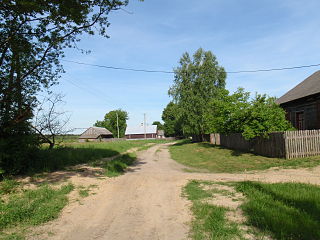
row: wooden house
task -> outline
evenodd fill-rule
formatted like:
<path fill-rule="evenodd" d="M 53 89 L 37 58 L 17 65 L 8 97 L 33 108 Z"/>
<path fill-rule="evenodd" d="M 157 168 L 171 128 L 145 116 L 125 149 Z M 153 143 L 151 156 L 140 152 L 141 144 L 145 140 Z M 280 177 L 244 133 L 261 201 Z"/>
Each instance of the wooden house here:
<path fill-rule="evenodd" d="M 317 71 L 292 89 L 279 98 L 277 101 L 278 104 L 285 109 L 287 118 L 292 124 L 296 128 L 300 130 L 305 130 L 320 129 L 320 71 Z"/>
<path fill-rule="evenodd" d="M 113 134 L 108 130 L 106 128 L 100 127 L 91 127 L 81 134 L 79 138 L 79 142 L 83 142 L 92 141 L 96 142 L 101 141 L 108 141 L 112 139 L 113 138 Z"/>

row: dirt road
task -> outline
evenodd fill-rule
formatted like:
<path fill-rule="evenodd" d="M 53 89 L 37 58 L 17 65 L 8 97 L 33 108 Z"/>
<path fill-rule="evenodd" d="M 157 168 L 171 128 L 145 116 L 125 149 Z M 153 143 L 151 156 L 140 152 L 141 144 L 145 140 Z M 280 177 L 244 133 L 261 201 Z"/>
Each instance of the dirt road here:
<path fill-rule="evenodd" d="M 319 176 L 320 171 L 319 167 L 312 170 L 272 170 L 260 172 L 253 172 L 246 174 L 218 174 L 188 173 L 183 171 L 184 167 L 171 159 L 168 149 L 168 144 L 159 144 L 139 153 L 137 165 L 131 168 L 125 175 L 115 178 L 93 181 L 100 181 L 99 188 L 96 195 L 92 195 L 82 201 L 82 205 L 72 204 L 65 208 L 60 218 L 41 227 L 42 231 L 47 234 L 46 238 L 52 239 L 85 240 L 95 239 L 118 240 L 127 240 L 131 239 L 148 240 L 158 239 L 165 240 L 173 240 L 188 239 L 189 224 L 191 220 L 191 215 L 189 211 L 189 202 L 181 196 L 182 187 L 191 179 L 203 179 L 219 181 L 257 180 L 270 182 L 295 181 L 320 184 Z M 44 239 L 44 234 L 34 235 L 29 239 Z"/>

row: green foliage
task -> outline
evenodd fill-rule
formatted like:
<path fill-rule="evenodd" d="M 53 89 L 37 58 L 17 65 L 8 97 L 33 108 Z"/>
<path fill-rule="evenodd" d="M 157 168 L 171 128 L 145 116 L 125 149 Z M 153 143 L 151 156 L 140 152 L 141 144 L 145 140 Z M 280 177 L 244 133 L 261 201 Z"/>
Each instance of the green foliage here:
<path fill-rule="evenodd" d="M 252 225 L 264 232 L 272 235 L 273 239 L 281 240 L 285 240 L 289 239 L 294 240 L 301 240 L 320 239 L 320 190 L 319 186 L 297 183 L 287 183 L 267 184 L 251 182 L 244 182 L 240 183 L 236 183 L 237 190 L 245 194 L 248 200 L 241 206 L 248 218 L 248 224 Z"/>
<path fill-rule="evenodd" d="M 105 116 L 103 121 L 97 121 L 95 124 L 95 126 L 99 127 L 103 127 L 111 131 L 114 137 L 118 137 L 118 126 L 119 128 L 119 137 L 121 138 L 125 136 L 125 133 L 127 125 L 126 121 L 130 118 L 128 118 L 128 114 L 127 112 L 120 109 L 116 110 L 114 110 L 107 113 Z"/>
<path fill-rule="evenodd" d="M 180 66 L 175 69 L 175 77 L 173 86 L 169 89 L 169 95 L 173 97 L 174 102 L 178 104 L 180 117 L 182 124 L 182 128 L 185 135 L 201 135 L 209 132 L 205 119 L 205 116 L 210 110 L 208 102 L 216 98 L 219 90 L 224 88 L 225 86 L 226 73 L 223 67 L 219 66 L 215 56 L 209 51 L 205 51 L 200 48 L 194 54 L 192 59 L 187 52 L 180 58 Z"/>
<path fill-rule="evenodd" d="M 250 93 L 241 88 L 239 88 L 235 93 L 230 95 L 227 90 L 221 90 L 217 98 L 209 102 L 209 105 L 212 111 L 207 113 L 206 118 L 207 123 L 211 132 L 226 133 L 241 133 L 245 138 L 249 140 L 259 136 L 268 137 L 269 133 L 277 131 L 285 131 L 293 129 L 290 123 L 285 119 L 285 112 L 279 105 L 275 103 L 275 98 L 268 97 L 267 95 L 262 95 L 256 94 L 254 98 L 250 101 Z"/>
<path fill-rule="evenodd" d="M 110 1 L 100 0 L 74 1 L 38 0 L 5 0 L 0 2 L 0 129 L 0 168 L 8 172 L 19 172 L 30 158 L 34 149 L 35 143 L 28 138 L 32 134 L 30 120 L 33 116 L 34 109 L 38 103 L 36 96 L 40 90 L 47 89 L 58 81 L 63 69 L 60 59 L 64 57 L 64 48 L 77 48 L 76 42 L 80 40 L 79 36 L 85 33 L 92 35 L 96 33 L 107 38 L 106 29 L 109 25 L 108 18 L 109 13 L 128 4 L 127 0 Z"/>
<path fill-rule="evenodd" d="M 156 125 L 157 126 L 157 130 L 164 130 L 164 127 L 162 123 L 158 121 L 154 121 L 152 124 L 152 125 Z"/>
<path fill-rule="evenodd" d="M 66 196 L 69 193 L 73 190 L 74 186 L 70 184 L 62 186 L 60 189 L 54 189 L 48 186 L 42 186 L 34 190 L 25 190 L 19 193 L 11 194 L 8 197 L 8 199 L 0 201 L 0 230 L 4 230 L 6 228 L 13 227 L 19 225 L 37 225 L 48 221 L 53 219 L 57 217 L 62 209 L 67 204 L 68 200 Z"/>
<path fill-rule="evenodd" d="M 213 99 L 208 103 L 210 110 L 205 116 L 206 121 L 207 125 L 211 132 L 226 133 L 236 133 L 243 132 L 243 122 L 246 118 L 247 110 L 250 104 L 249 101 L 250 93 L 246 92 L 240 87 L 234 94 L 230 95 L 228 90 L 222 89 L 217 93 L 217 98 Z"/>
<path fill-rule="evenodd" d="M 163 117 L 165 131 L 168 136 L 174 136 L 176 133 L 176 126 L 186 136 L 202 136 L 213 132 L 224 133 L 241 133 L 245 138 L 249 140 L 259 136 L 267 137 L 269 133 L 276 131 L 284 131 L 291 130 L 292 126 L 285 118 L 285 112 L 280 106 L 275 103 L 275 98 L 271 98 L 265 95 L 257 95 L 250 101 L 250 93 L 241 88 L 231 95 L 225 88 L 226 73 L 223 68 L 219 66 L 215 56 L 209 50 L 207 52 L 200 48 L 195 53 L 192 58 L 186 52 L 180 60 L 180 66 L 175 69 L 175 76 L 174 83 L 169 90 L 169 95 L 173 98 L 173 102 L 169 103 L 163 113 Z"/>
<path fill-rule="evenodd" d="M 275 103 L 276 98 L 271 98 L 264 95 L 260 95 L 256 94 L 255 98 L 251 102 L 249 109 L 248 107 L 248 112 L 247 117 L 245 121 L 242 135 L 247 139 L 252 139 L 258 136 L 267 137 L 269 133 L 278 131 L 282 131 L 293 130 L 293 128 L 290 123 L 286 120 L 285 115 L 285 111 L 279 105 Z"/>
<path fill-rule="evenodd" d="M 29 160 L 35 158 L 38 151 L 38 143 L 36 138 L 32 135 L 28 133 L 28 136 L 25 132 L 25 135 L 17 135 L 11 136 L 5 139 L 0 137 L 0 167 L 5 175 L 12 174 L 19 174 L 23 172 L 28 164 L 29 164 Z"/>
<path fill-rule="evenodd" d="M 164 126 L 163 126 L 165 134 L 165 136 L 170 137 L 176 137 L 183 136 L 182 130 L 181 119 L 179 113 L 179 109 L 178 105 L 172 102 L 169 102 L 169 103 L 163 111 L 162 115 L 162 119 L 164 122 Z"/>

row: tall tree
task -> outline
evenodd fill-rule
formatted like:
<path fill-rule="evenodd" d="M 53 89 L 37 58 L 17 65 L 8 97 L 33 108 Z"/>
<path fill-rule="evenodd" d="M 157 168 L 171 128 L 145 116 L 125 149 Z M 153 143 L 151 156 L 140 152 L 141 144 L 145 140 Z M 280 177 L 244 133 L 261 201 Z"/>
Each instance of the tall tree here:
<path fill-rule="evenodd" d="M 109 25 L 108 14 L 112 11 L 119 9 L 127 4 L 129 0 L 88 0 L 84 1 L 74 0 L 2 0 L 0 4 L 0 116 L 0 152 L 5 153 L 0 156 L 0 166 L 9 166 L 6 161 L 19 161 L 20 157 L 13 156 L 12 152 L 16 154 L 16 150 L 11 151 L 13 138 L 16 144 L 28 146 L 31 142 L 22 138 L 30 135 L 30 120 L 33 115 L 33 110 L 37 104 L 36 94 L 40 89 L 49 87 L 57 82 L 59 75 L 63 70 L 60 60 L 64 55 L 64 49 L 71 47 L 77 48 L 76 43 L 80 40 L 79 36 L 84 33 L 92 35 L 96 33 L 108 38 L 106 29 Z M 25 152 L 19 155 L 24 159 L 26 155 L 24 146 L 19 148 Z"/>
<path fill-rule="evenodd" d="M 165 136 L 170 137 L 179 137 L 183 136 L 182 128 L 181 123 L 181 119 L 179 113 L 179 109 L 176 103 L 170 102 L 163 111 L 162 115 L 162 119 L 164 122 L 164 128 Z"/>
<path fill-rule="evenodd" d="M 175 69 L 175 77 L 173 86 L 169 89 L 169 95 L 173 97 L 174 102 L 179 106 L 179 111 L 181 115 L 183 132 L 188 135 L 199 135 L 201 136 L 206 133 L 209 133 L 209 129 L 205 117 L 210 110 L 210 109 L 207 103 L 217 96 L 219 90 L 224 89 L 226 77 L 226 73 L 223 67 L 219 66 L 215 56 L 213 55 L 211 51 L 205 51 L 200 47 L 194 54 L 192 59 L 188 53 L 184 53 L 180 60 L 180 66 Z"/>
<path fill-rule="evenodd" d="M 114 110 L 107 113 L 105 116 L 103 121 L 97 121 L 95 124 L 95 126 L 99 127 L 103 127 L 111 131 L 114 137 L 118 137 L 118 129 L 119 131 L 119 137 L 121 138 L 125 136 L 125 133 L 127 125 L 126 121 L 130 118 L 128 118 L 128 114 L 127 112 L 120 109 L 116 110 Z"/>

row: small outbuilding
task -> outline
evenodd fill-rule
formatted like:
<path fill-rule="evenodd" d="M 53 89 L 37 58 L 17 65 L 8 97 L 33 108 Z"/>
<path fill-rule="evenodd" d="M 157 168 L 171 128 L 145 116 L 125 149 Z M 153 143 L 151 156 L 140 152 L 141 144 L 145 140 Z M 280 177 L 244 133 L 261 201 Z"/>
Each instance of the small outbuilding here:
<path fill-rule="evenodd" d="M 113 134 L 108 130 L 106 128 L 100 127 L 91 127 L 81 134 L 79 138 L 79 142 L 85 142 L 89 141 L 92 142 L 107 141 L 111 140 L 113 138 Z"/>
<path fill-rule="evenodd" d="M 320 129 L 320 71 L 317 71 L 282 96 L 276 101 L 286 112 L 287 120 L 291 122 L 294 127 L 300 130 L 305 130 Z"/>
<path fill-rule="evenodd" d="M 157 138 L 163 139 L 164 138 L 165 138 L 164 130 L 157 130 Z"/>
<path fill-rule="evenodd" d="M 143 138 L 150 139 L 156 139 L 157 137 L 157 126 L 155 125 L 146 126 L 145 129 L 143 125 L 139 125 L 141 126 L 129 127 L 127 127 L 125 134 L 126 139 L 145 139 Z"/>

